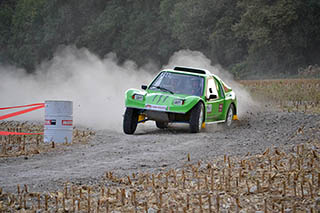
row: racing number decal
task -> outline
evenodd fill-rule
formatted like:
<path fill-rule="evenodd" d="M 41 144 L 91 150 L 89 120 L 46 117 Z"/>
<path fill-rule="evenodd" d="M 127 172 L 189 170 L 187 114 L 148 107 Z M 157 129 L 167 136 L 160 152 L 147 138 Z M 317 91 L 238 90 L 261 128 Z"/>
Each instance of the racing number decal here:
<path fill-rule="evenodd" d="M 223 108 L 223 104 L 219 104 L 219 107 L 218 112 L 222 112 Z"/>
<path fill-rule="evenodd" d="M 72 126 L 73 122 L 72 120 L 62 120 L 62 126 Z"/>

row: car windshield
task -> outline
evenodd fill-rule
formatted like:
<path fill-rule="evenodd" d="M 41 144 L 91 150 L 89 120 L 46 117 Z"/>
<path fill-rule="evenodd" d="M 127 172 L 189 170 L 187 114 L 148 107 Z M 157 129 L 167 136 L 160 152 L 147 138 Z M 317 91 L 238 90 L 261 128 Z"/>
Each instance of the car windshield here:
<path fill-rule="evenodd" d="M 182 94 L 198 96 L 202 96 L 203 94 L 203 90 L 204 78 L 199 76 L 189 75 L 181 73 L 163 72 L 153 81 L 154 82 L 150 85 L 149 89 L 154 90 L 159 90 L 172 93 L 173 94 Z"/>

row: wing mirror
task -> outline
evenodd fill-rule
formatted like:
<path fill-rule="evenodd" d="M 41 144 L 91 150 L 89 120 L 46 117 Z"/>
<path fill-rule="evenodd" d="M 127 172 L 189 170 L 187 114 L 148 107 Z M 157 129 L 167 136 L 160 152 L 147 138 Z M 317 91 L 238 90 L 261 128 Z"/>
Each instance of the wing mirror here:
<path fill-rule="evenodd" d="M 140 87 L 144 90 L 148 89 L 147 88 L 147 85 L 143 85 Z"/>

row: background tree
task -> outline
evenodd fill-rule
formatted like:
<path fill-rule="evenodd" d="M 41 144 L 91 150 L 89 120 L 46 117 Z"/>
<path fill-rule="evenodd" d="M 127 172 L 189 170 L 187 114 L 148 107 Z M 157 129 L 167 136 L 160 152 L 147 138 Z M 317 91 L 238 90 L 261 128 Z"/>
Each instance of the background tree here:
<path fill-rule="evenodd" d="M 0 63 L 4 64 L 9 63 L 25 68 L 30 72 L 34 71 L 35 67 L 44 60 L 49 60 L 61 45 L 75 45 L 80 48 L 85 47 L 102 57 L 110 52 L 114 52 L 118 55 L 120 62 L 129 59 L 133 60 L 139 65 L 143 65 L 151 60 L 160 66 L 167 63 L 170 56 L 177 50 L 186 49 L 201 51 L 215 63 L 219 63 L 226 68 L 241 76 L 256 74 L 263 75 L 295 74 L 300 67 L 305 67 L 311 64 L 319 64 L 320 58 L 320 2 L 316 0 L 153 0 L 97 0 L 93 1 L 85 0 L 0 0 Z"/>

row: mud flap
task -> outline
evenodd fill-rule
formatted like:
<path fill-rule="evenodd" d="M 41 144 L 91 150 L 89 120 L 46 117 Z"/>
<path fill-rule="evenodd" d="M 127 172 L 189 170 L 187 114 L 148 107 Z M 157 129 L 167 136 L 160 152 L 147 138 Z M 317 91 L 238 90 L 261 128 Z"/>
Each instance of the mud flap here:
<path fill-rule="evenodd" d="M 146 120 L 145 119 L 146 116 L 142 114 L 141 113 L 138 117 L 138 122 L 144 123 L 146 122 L 142 120 Z"/>

